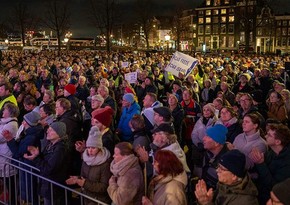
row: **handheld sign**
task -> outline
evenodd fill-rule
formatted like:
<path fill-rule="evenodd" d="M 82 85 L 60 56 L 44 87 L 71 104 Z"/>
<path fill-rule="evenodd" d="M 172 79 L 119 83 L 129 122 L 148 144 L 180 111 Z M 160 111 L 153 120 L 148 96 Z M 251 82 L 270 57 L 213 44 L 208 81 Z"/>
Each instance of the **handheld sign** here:
<path fill-rule="evenodd" d="M 169 63 L 165 69 L 165 70 L 170 72 L 175 76 L 179 77 L 180 75 L 180 73 L 185 76 L 185 78 L 189 75 L 198 63 L 198 59 L 194 58 L 190 56 L 177 51 L 173 54 L 173 55 Z"/>

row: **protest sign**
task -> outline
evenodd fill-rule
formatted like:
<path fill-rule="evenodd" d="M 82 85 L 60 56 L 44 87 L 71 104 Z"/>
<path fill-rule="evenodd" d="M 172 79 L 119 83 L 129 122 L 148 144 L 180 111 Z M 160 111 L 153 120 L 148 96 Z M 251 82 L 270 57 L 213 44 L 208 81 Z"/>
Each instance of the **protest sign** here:
<path fill-rule="evenodd" d="M 122 62 L 121 67 L 124 68 L 128 68 L 129 66 L 129 62 Z"/>
<path fill-rule="evenodd" d="M 190 56 L 177 51 L 173 54 L 173 55 L 169 63 L 165 69 L 165 70 L 170 72 L 174 75 L 178 77 L 179 77 L 181 73 L 185 78 L 188 76 L 198 63 L 198 61 L 197 59 Z"/>
<path fill-rule="evenodd" d="M 130 73 L 126 73 L 125 76 L 125 80 L 127 81 L 131 84 L 136 83 L 137 79 L 137 72 L 132 72 Z"/>

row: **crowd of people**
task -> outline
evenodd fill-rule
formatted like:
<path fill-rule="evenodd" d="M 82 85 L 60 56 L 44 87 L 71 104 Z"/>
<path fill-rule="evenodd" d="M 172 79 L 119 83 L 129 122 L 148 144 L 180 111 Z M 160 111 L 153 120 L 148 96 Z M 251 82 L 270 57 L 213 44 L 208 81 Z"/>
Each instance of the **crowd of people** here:
<path fill-rule="evenodd" d="M 29 170 L 34 167 L 40 170 L 38 174 L 48 179 L 73 188 L 81 188 L 82 192 L 88 196 L 108 204 L 122 205 L 139 204 L 147 205 L 174 204 L 254 204 L 290 204 L 289 192 L 290 188 L 290 104 L 289 77 L 283 63 L 290 61 L 289 56 L 244 55 L 195 55 L 199 63 L 187 77 L 181 72 L 178 77 L 173 75 L 166 68 L 170 60 L 171 55 L 160 53 L 138 52 L 64 51 L 60 53 L 52 51 L 30 52 L 8 51 L 3 54 L 1 61 L 0 86 L 0 154 L 20 161 L 23 169 Z M 32 176 L 20 171 L 21 190 L 11 189 L 9 195 L 19 195 L 20 201 L 37 204 L 37 197 L 31 197 L 31 192 L 37 192 L 43 199 L 45 205 L 54 204 L 63 204 L 63 190 L 57 186 L 53 186 L 53 193 L 50 183 L 45 180 L 36 181 Z M 8 170 L 3 165 L 10 162 L 9 158 L 0 157 L 0 177 L 15 180 L 16 170 L 12 168 Z M 125 73 L 137 72 L 138 79 L 130 84 L 125 78 Z M 94 204 L 87 198 L 84 204 Z M 25 186 L 34 187 L 26 190 Z"/>

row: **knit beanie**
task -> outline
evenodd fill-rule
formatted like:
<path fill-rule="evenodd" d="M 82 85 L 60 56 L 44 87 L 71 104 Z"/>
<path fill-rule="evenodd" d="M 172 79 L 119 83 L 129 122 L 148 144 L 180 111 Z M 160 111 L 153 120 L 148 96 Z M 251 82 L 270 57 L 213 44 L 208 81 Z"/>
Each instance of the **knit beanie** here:
<path fill-rule="evenodd" d="M 60 138 L 63 138 L 66 134 L 66 124 L 62 122 L 54 122 L 50 124 L 50 127 L 58 134 Z"/>
<path fill-rule="evenodd" d="M 223 145 L 224 143 L 225 145 L 226 139 L 226 135 L 228 132 L 227 126 L 226 128 L 225 126 L 220 124 L 217 124 L 212 127 L 208 128 L 206 131 L 206 135 L 213 139 L 216 142 Z"/>
<path fill-rule="evenodd" d="M 112 108 L 108 106 L 104 107 L 106 108 L 100 108 L 92 112 L 92 118 L 96 119 L 97 120 L 105 126 L 108 127 L 110 127 L 113 117 L 114 112 Z"/>
<path fill-rule="evenodd" d="M 134 99 L 134 95 L 132 93 L 128 93 L 123 95 L 123 100 L 124 100 L 130 103 L 131 105 L 135 100 Z"/>
<path fill-rule="evenodd" d="M 40 113 L 34 112 L 36 111 L 32 111 L 24 115 L 24 117 L 23 117 L 26 122 L 27 122 L 29 126 L 36 126 L 41 118 L 39 114 Z"/>
<path fill-rule="evenodd" d="M 238 150 L 236 149 L 226 152 L 223 156 L 222 154 L 222 156 L 219 163 L 231 172 L 238 177 L 242 178 L 245 176 L 246 172 L 245 166 L 246 164 L 246 158 L 244 154 Z"/>
<path fill-rule="evenodd" d="M 102 135 L 98 127 L 96 126 L 92 126 L 89 132 L 89 134 L 88 138 L 86 142 L 86 147 L 90 147 L 103 148 L 102 137 Z"/>
<path fill-rule="evenodd" d="M 69 84 L 65 86 L 64 89 L 69 93 L 72 95 L 74 95 L 76 92 L 76 86 L 72 84 Z"/>
<path fill-rule="evenodd" d="M 290 196 L 289 192 L 290 182 L 290 178 L 287 179 L 275 185 L 274 186 L 272 190 L 275 195 L 279 200 L 279 201 L 285 205 L 290 205 Z"/>

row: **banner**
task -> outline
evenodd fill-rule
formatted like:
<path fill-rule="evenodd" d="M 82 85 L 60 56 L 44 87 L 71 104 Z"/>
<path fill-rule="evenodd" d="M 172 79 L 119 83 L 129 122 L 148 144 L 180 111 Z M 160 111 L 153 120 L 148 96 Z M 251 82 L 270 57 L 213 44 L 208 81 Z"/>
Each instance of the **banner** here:
<path fill-rule="evenodd" d="M 190 56 L 177 51 L 173 54 L 173 55 L 169 63 L 165 69 L 165 70 L 170 72 L 174 75 L 178 77 L 180 76 L 180 73 L 182 73 L 182 76 L 183 74 L 185 79 L 192 71 L 198 63 L 198 59 L 194 58 Z"/>
<path fill-rule="evenodd" d="M 131 84 L 132 84 L 136 83 L 137 79 L 137 72 L 132 72 L 130 73 L 126 73 L 125 76 L 125 80 L 129 82 Z"/>

